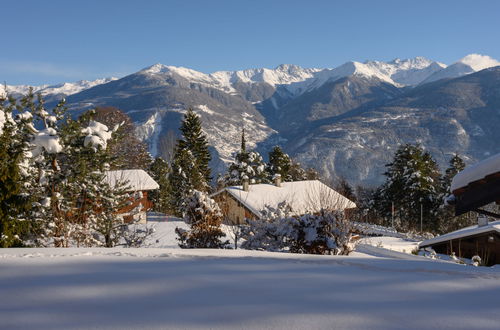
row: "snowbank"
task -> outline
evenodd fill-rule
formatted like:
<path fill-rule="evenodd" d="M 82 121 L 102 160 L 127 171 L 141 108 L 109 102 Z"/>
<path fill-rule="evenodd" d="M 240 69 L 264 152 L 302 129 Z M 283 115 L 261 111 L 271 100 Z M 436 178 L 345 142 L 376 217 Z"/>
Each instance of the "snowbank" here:
<path fill-rule="evenodd" d="M 500 291 L 500 272 L 497 268 L 470 267 L 430 260 L 410 255 L 402 259 L 374 257 L 359 253 L 348 257 L 318 256 L 238 250 L 103 249 L 1 249 L 0 254 L 0 311 L 1 327 L 8 329 L 86 329 L 90 328 L 111 329 L 195 329 L 206 328 L 229 329 L 441 329 L 496 329 L 500 321 L 500 314 L 496 305 Z"/>

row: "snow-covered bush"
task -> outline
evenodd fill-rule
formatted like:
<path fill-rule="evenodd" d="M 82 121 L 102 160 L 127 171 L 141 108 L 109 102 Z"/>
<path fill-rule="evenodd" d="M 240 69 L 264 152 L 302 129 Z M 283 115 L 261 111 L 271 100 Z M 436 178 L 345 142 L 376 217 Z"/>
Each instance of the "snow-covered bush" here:
<path fill-rule="evenodd" d="M 354 250 L 355 244 L 352 224 L 345 216 L 343 212 L 323 210 L 316 214 L 308 214 L 301 216 L 269 216 L 279 214 L 286 214 L 287 205 L 283 205 L 277 210 L 265 210 L 263 219 L 255 220 L 249 220 L 249 226 L 244 229 L 243 236 L 245 241 L 241 246 L 246 249 L 251 249 L 273 251 L 289 251 L 293 253 L 320 254 L 346 255 Z"/>
<path fill-rule="evenodd" d="M 179 246 L 183 248 L 226 248 L 230 241 L 221 241 L 226 235 L 221 229 L 223 216 L 218 204 L 205 193 L 200 191 L 195 190 L 192 195 L 187 198 L 185 202 L 184 212 L 184 221 L 190 225 L 190 230 L 185 230 L 181 228 L 176 228 L 176 232 L 178 236 Z"/>

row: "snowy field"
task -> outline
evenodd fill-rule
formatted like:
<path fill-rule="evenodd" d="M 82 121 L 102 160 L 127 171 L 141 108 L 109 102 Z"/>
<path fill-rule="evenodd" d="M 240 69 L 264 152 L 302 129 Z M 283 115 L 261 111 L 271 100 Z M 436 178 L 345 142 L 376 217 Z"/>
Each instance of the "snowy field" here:
<path fill-rule="evenodd" d="M 362 244 L 356 253 L 348 257 L 298 255 L 239 250 L 188 250 L 151 248 L 129 249 L 0 249 L 0 329 L 186 329 L 209 328 L 236 329 L 441 329 L 498 329 L 500 322 L 500 269 L 466 266 L 423 258 Z"/>

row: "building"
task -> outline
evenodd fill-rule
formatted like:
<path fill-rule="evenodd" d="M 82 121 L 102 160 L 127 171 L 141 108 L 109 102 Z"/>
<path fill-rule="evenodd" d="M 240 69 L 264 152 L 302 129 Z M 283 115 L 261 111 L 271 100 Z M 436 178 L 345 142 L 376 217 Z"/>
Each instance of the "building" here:
<path fill-rule="evenodd" d="M 261 211 L 267 207 L 278 208 L 279 204 L 284 202 L 292 207 L 292 215 L 300 215 L 308 213 L 316 213 L 323 209 L 329 209 L 342 210 L 355 208 L 356 204 L 338 193 L 334 190 L 317 180 L 313 180 L 289 182 L 282 182 L 278 176 L 273 184 L 251 184 L 244 182 L 243 186 L 234 186 L 226 187 L 211 196 L 216 200 L 227 218 L 229 223 L 236 224 L 241 224 L 245 223 L 246 219 L 257 219 L 262 216 Z"/>
<path fill-rule="evenodd" d="M 476 255 L 480 257 L 484 265 L 490 266 L 496 264 L 500 264 L 500 221 L 488 222 L 486 216 L 478 219 L 478 225 L 471 226 L 424 241 L 419 244 L 419 248 L 432 248 L 436 253 L 450 255 L 453 253 L 458 257 L 471 258 Z"/>
<path fill-rule="evenodd" d="M 483 206 L 495 202 L 500 205 L 500 153 L 466 168 L 455 176 L 452 181 L 451 187 L 452 195 L 448 203 L 455 205 L 455 213 L 457 216 L 470 211 L 474 211 L 492 217 L 500 218 L 500 214 L 493 213 L 480 209 Z"/>
<path fill-rule="evenodd" d="M 478 224 L 427 240 L 419 244 L 419 248 L 431 248 L 437 253 L 449 255 L 453 253 L 458 257 L 471 258 L 476 255 L 481 257 L 483 264 L 489 266 L 500 263 L 500 221 L 489 222 L 488 217 L 495 218 L 500 218 L 499 212 L 493 212 L 481 208 L 492 203 L 500 204 L 500 153 L 464 169 L 453 178 L 451 188 L 452 194 L 448 199 L 448 203 L 454 205 L 456 216 L 472 211 L 482 214 L 478 219 Z"/>
<path fill-rule="evenodd" d="M 125 190 L 131 195 L 130 199 L 131 203 L 117 212 L 122 216 L 124 222 L 127 223 L 133 222 L 146 223 L 147 220 L 146 213 L 152 206 L 152 202 L 148 198 L 148 191 L 158 189 L 159 185 L 143 170 L 139 169 L 135 169 L 131 170 L 125 170 L 107 171 L 105 174 L 105 182 L 114 187 L 125 185 Z"/>

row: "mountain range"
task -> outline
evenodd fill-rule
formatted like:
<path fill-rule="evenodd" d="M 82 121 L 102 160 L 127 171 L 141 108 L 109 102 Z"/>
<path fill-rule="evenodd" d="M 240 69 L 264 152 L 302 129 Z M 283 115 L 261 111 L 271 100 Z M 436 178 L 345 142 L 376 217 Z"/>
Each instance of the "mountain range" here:
<path fill-rule="evenodd" d="M 500 62 L 487 56 L 471 54 L 448 66 L 422 57 L 386 62 L 375 61 L 349 62 L 333 69 L 304 68 L 294 65 L 281 65 L 273 69 L 262 68 L 237 71 L 223 71 L 207 74 L 186 68 L 156 64 L 119 79 L 111 78 L 50 86 L 40 86 L 33 88 L 45 95 L 49 102 L 54 102 L 64 96 L 71 111 L 77 113 L 95 106 L 116 106 L 128 114 L 136 124 L 139 137 L 147 142 L 153 155 L 161 153 L 161 138 L 172 133 L 177 134 L 182 115 L 189 106 L 202 116 L 204 130 L 208 137 L 214 159 L 212 165 L 216 172 L 223 172 L 234 151 L 239 148 L 241 129 L 245 128 L 249 147 L 255 148 L 264 154 L 274 145 L 279 144 L 293 157 L 305 165 L 318 169 L 326 180 L 343 177 L 353 184 L 375 186 L 383 181 L 384 164 L 390 162 L 397 147 L 403 143 L 419 143 L 429 150 L 444 170 L 453 153 L 458 153 L 469 163 L 500 151 Z M 26 92 L 28 86 L 6 86 L 12 94 Z"/>

